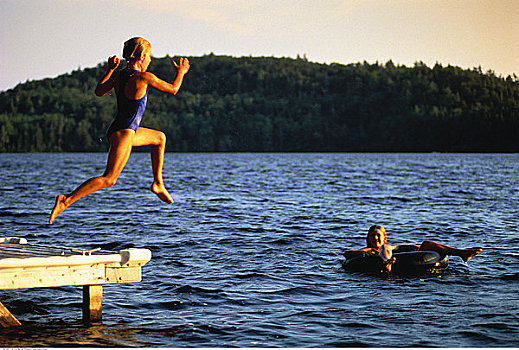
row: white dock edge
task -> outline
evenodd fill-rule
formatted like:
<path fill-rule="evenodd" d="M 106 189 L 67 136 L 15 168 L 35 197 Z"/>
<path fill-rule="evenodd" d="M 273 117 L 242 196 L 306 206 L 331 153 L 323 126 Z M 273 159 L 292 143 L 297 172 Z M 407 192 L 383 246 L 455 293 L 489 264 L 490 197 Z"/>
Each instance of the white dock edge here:
<path fill-rule="evenodd" d="M 89 285 L 109 283 L 141 282 L 141 266 L 145 265 L 151 258 L 151 252 L 147 249 L 128 249 L 121 251 L 117 254 L 83 255 L 39 257 L 10 258 L 0 259 L 0 289 L 34 288 L 67 286 L 74 285 Z"/>
<path fill-rule="evenodd" d="M 9 250 L 15 251 L 18 244 L 21 252 L 14 257 L 8 257 L 0 258 L 0 289 L 38 288 L 68 286 L 83 286 L 83 319 L 87 322 L 101 320 L 102 312 L 102 285 L 106 283 L 123 283 L 138 282 L 142 281 L 141 267 L 151 260 L 151 251 L 147 249 L 140 249 L 134 248 L 122 250 L 118 253 L 101 253 L 89 255 L 65 255 L 31 256 L 30 247 L 24 240 L 11 237 L 7 239 L 0 238 L 0 251 L 4 241 L 9 244 Z M 0 302 L 0 326 L 6 326 L 19 325 L 19 323 Z"/>

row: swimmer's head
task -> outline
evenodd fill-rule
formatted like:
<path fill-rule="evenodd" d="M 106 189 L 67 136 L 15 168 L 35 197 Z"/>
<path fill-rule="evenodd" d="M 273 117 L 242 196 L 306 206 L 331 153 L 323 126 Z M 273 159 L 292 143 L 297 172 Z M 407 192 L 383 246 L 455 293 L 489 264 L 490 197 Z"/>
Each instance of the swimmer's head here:
<path fill-rule="evenodd" d="M 387 237 L 386 232 L 383 226 L 379 225 L 374 225 L 369 228 L 368 233 L 366 240 L 368 249 L 369 248 L 373 248 L 378 249 L 384 244 L 387 242 Z"/>
<path fill-rule="evenodd" d="M 146 39 L 139 37 L 135 37 L 130 39 L 124 43 L 123 53 L 123 57 L 129 62 L 135 62 L 142 58 L 143 58 L 147 55 L 151 55 L 151 44 Z"/>

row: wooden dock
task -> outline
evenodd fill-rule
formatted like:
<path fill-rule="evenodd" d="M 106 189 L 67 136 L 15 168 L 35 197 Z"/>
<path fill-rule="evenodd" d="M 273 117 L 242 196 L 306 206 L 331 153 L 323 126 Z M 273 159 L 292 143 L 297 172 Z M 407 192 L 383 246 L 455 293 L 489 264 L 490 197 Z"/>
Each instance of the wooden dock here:
<path fill-rule="evenodd" d="M 38 288 L 68 286 L 83 286 L 83 321 L 88 323 L 102 320 L 102 294 L 103 284 L 116 283 L 140 282 L 142 278 L 141 269 L 151 258 L 151 252 L 147 249 L 127 249 L 117 252 L 104 252 L 99 249 L 87 250 L 81 250 L 28 244 L 24 238 L 0 238 L 0 289 Z M 0 301 L 0 326 L 5 327 L 20 325 L 20 323 Z"/>

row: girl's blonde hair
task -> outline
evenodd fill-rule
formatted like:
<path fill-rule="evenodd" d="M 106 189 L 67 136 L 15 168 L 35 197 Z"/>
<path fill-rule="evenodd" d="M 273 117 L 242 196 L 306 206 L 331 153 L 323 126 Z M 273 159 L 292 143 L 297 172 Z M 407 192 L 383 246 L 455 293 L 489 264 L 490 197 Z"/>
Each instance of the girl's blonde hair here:
<path fill-rule="evenodd" d="M 123 57 L 128 61 L 136 61 L 142 57 L 148 52 L 152 53 L 151 52 L 151 44 L 146 39 L 139 37 L 135 37 L 130 39 L 124 43 L 123 53 Z"/>
<path fill-rule="evenodd" d="M 376 248 L 372 245 L 371 240 L 371 236 L 377 231 L 381 231 L 386 237 L 386 241 L 387 239 L 387 235 L 384 227 L 380 225 L 373 225 L 369 228 L 368 233 L 366 239 L 368 249 L 369 248 Z"/>

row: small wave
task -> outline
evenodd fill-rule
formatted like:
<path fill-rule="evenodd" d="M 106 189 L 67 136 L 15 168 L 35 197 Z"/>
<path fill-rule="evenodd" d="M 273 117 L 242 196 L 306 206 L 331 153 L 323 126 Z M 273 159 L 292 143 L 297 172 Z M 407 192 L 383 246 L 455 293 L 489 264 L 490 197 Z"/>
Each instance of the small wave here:
<path fill-rule="evenodd" d="M 409 198 L 404 197 L 400 197 L 392 196 L 388 198 L 392 200 L 397 200 L 401 202 L 411 202 L 414 200 Z"/>
<path fill-rule="evenodd" d="M 355 322 L 350 322 L 348 323 L 340 324 L 341 327 L 350 328 L 377 328 L 373 326 L 372 325 Z"/>
<path fill-rule="evenodd" d="M 265 275 L 261 273 L 253 272 L 249 272 L 251 273 L 240 273 L 236 274 L 233 276 L 234 278 L 243 279 L 247 279 L 257 277 L 265 277 Z"/>
<path fill-rule="evenodd" d="M 278 238 L 280 239 L 276 239 L 270 242 L 267 242 L 271 244 L 282 245 L 287 245 L 291 243 L 289 240 L 282 238 Z"/>
<path fill-rule="evenodd" d="M 325 228 L 327 232 L 328 231 L 343 231 L 348 228 L 346 226 L 342 226 L 338 225 L 340 226 L 330 226 Z"/>
<path fill-rule="evenodd" d="M 27 213 L 21 212 L 5 211 L 3 210 L 1 211 L 0 212 L 0 217 L 27 217 L 35 215 L 42 215 L 42 213 L 40 212 L 34 213 L 36 212 L 30 213 L 32 212 Z"/>
<path fill-rule="evenodd" d="M 214 334 L 225 335 L 229 334 L 228 332 L 224 331 L 221 329 L 214 327 L 210 325 L 200 325 L 199 328 L 207 331 L 210 333 Z"/>
<path fill-rule="evenodd" d="M 234 201 L 234 199 L 230 198 L 211 198 L 207 200 L 210 202 L 227 202 Z"/>
<path fill-rule="evenodd" d="M 511 331 L 515 330 L 515 327 L 511 327 L 508 325 L 504 323 L 483 323 L 481 324 L 475 324 L 471 325 L 474 327 L 478 327 L 486 329 L 509 330 Z"/>
<path fill-rule="evenodd" d="M 191 293 L 195 292 L 208 293 L 218 293 L 223 291 L 219 289 L 209 289 L 198 287 L 194 287 L 189 285 L 185 285 L 175 289 L 176 292 L 183 293 Z"/>
<path fill-rule="evenodd" d="M 515 273 L 513 274 L 505 274 L 500 276 L 499 278 L 502 280 L 515 280 L 513 281 L 519 280 L 519 273 Z"/>
<path fill-rule="evenodd" d="M 149 304 L 145 305 L 146 308 L 150 307 L 152 308 L 156 308 L 175 309 L 175 310 L 181 308 L 185 306 L 184 302 L 175 300 L 173 301 L 167 301 L 161 302 L 154 304 Z"/>
<path fill-rule="evenodd" d="M 358 223 L 358 221 L 356 220 L 347 219 L 339 218 L 331 218 L 329 219 L 324 219 L 322 222 L 326 224 L 330 223 L 331 224 L 336 224 L 353 225 Z"/>
<path fill-rule="evenodd" d="M 29 313 L 30 314 L 37 314 L 46 315 L 51 313 L 47 309 L 40 306 L 35 302 L 30 300 L 15 300 L 5 303 L 7 308 L 15 314 L 20 315 Z"/>
<path fill-rule="evenodd" d="M 186 327 L 182 325 L 181 326 L 162 328 L 140 328 L 135 330 L 139 332 L 139 333 L 144 334 L 150 334 L 157 333 L 161 335 L 169 337 L 173 337 L 178 335 L 184 331 Z"/>
<path fill-rule="evenodd" d="M 493 337 L 488 336 L 480 333 L 468 331 L 462 331 L 457 333 L 461 334 L 460 335 L 473 339 L 480 341 L 486 341 L 495 344 L 497 341 L 497 339 Z"/>
<path fill-rule="evenodd" d="M 461 194 L 470 195 L 474 194 L 473 192 L 464 190 L 452 190 L 449 192 L 456 194 Z"/>
<path fill-rule="evenodd" d="M 291 219 L 294 221 L 307 220 L 314 219 L 314 217 L 306 215 L 296 215 L 298 216 L 293 216 Z"/>
<path fill-rule="evenodd" d="M 270 290 L 261 290 L 257 291 L 258 293 L 267 294 L 290 294 L 290 293 L 303 290 L 305 288 L 297 287 L 291 287 L 287 288 L 278 289 Z"/>
<path fill-rule="evenodd" d="M 216 208 L 208 207 L 204 209 L 206 213 L 207 212 L 218 212 L 222 210 L 220 208 Z"/>
<path fill-rule="evenodd" d="M 186 267 L 190 266 L 188 265 L 183 262 L 179 260 L 169 260 L 164 262 L 164 266 L 171 266 L 173 265 L 179 267 Z M 157 258 L 157 256 L 153 257 L 156 258 Z"/>
<path fill-rule="evenodd" d="M 334 342 L 328 343 L 323 347 L 343 348 L 363 348 L 372 346 L 372 345 L 365 343 L 353 341 L 349 342 L 345 342 L 339 341 L 341 342 Z"/>
<path fill-rule="evenodd" d="M 261 233 L 265 232 L 265 229 L 260 227 L 238 227 L 237 230 L 245 232 L 256 233 Z"/>

